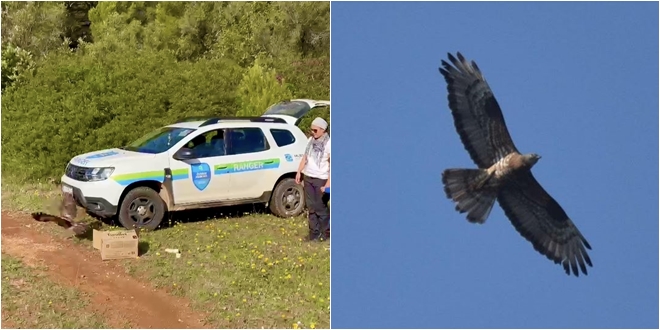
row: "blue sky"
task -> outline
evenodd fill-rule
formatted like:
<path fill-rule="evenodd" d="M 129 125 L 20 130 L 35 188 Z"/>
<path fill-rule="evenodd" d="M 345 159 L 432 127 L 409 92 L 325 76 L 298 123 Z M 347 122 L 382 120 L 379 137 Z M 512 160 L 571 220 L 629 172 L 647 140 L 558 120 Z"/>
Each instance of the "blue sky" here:
<path fill-rule="evenodd" d="M 331 86 L 333 107 L 332 328 L 450 327 L 455 328 L 573 328 L 658 327 L 658 3 L 527 3 L 333 2 L 332 7 L 332 67 Z M 475 168 L 460 142 L 448 108 L 446 86 L 438 70 L 440 60 L 457 51 L 477 62 L 498 100 L 515 143 L 522 152 L 536 152 L 543 157 L 532 171 L 536 178 L 562 206 L 594 248 L 589 252 L 594 264 L 586 277 L 567 276 L 561 267 L 550 262 L 517 233 L 497 203 L 485 225 L 469 224 L 445 196 L 440 178 L 443 169 L 451 167 Z"/>

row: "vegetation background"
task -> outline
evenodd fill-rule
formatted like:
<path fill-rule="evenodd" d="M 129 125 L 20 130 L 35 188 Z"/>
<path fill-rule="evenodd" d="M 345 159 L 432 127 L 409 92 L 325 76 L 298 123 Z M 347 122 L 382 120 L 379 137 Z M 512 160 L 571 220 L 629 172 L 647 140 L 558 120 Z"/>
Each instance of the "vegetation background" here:
<path fill-rule="evenodd" d="M 251 212 L 250 207 L 209 212 L 208 217 L 197 215 L 185 222 L 182 215 L 163 229 L 141 234 L 140 243 L 146 246 L 138 259 L 102 262 L 88 240 L 63 240 L 67 232 L 54 225 L 35 223 L 28 214 L 35 211 L 55 212 L 60 199 L 59 180 L 68 161 L 77 154 L 105 148 L 121 146 L 158 127 L 189 116 L 261 115 L 269 105 L 287 98 L 330 99 L 330 2 L 12 2 L 2 1 L 2 13 L 2 227 L 2 324 L 12 328 L 162 328 L 166 320 L 174 319 L 174 327 L 237 328 L 330 328 L 330 254 L 328 241 L 319 244 L 303 241 L 308 229 L 304 216 L 287 219 Z M 130 300 L 102 287 L 124 286 L 127 280 L 135 286 Z M 329 120 L 329 109 L 310 112 L 299 125 L 306 128 L 317 114 Z M 183 256 L 177 260 L 163 249 L 179 248 Z M 176 311 L 146 316 L 141 310 Z M 97 221 L 85 215 L 81 221 Z"/>
<path fill-rule="evenodd" d="M 158 127 L 188 116 L 261 115 L 270 104 L 289 98 L 329 99 L 330 2 L 3 2 L 2 7 L 2 142 L 3 151 L 2 174 L 21 181 L 58 180 L 71 157 L 80 153 L 123 145 Z M 319 115 L 329 120 L 329 110 L 307 115 L 300 125 L 308 125 L 313 116 Z"/>

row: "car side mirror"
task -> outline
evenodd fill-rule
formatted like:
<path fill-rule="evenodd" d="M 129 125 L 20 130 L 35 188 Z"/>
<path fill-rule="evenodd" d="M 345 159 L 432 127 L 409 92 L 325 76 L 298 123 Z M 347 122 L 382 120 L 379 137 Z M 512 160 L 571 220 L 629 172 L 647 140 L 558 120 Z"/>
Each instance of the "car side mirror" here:
<path fill-rule="evenodd" d="M 196 157 L 195 152 L 191 149 L 187 148 L 183 147 L 185 148 L 182 148 L 174 154 L 173 158 L 180 161 L 184 160 L 195 159 Z"/>

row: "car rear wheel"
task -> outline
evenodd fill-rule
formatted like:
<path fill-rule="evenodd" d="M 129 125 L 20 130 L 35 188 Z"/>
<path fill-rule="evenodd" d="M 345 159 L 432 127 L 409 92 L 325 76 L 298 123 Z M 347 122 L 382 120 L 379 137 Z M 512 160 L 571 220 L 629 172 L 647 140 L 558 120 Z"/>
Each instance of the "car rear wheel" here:
<path fill-rule="evenodd" d="M 148 187 L 136 187 L 127 193 L 122 202 L 118 215 L 119 222 L 127 229 L 138 228 L 143 228 L 152 230 L 158 227 L 164 218 L 165 210 L 165 204 L 156 191 Z"/>
<path fill-rule="evenodd" d="M 302 185 L 296 184 L 294 178 L 285 178 L 278 183 L 273 192 L 269 206 L 272 213 L 280 217 L 292 217 L 300 215 L 303 211 L 305 205 L 304 190 Z"/>

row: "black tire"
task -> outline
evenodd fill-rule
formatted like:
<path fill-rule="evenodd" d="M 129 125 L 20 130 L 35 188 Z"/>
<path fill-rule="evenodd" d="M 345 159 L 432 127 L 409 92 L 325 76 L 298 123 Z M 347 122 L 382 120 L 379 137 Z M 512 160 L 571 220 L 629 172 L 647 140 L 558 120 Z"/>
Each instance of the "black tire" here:
<path fill-rule="evenodd" d="M 157 192 L 151 188 L 147 187 L 136 187 L 127 193 L 122 202 L 118 214 L 118 220 L 126 229 L 143 228 L 153 230 L 157 228 L 163 220 L 165 213 L 165 204 Z M 140 209 L 141 205 L 145 208 Z"/>
<path fill-rule="evenodd" d="M 305 204 L 305 196 L 303 186 L 299 184 L 297 184 L 293 178 L 285 178 L 278 183 L 273 191 L 270 201 L 269 207 L 272 213 L 283 218 L 299 216 L 304 210 Z"/>

